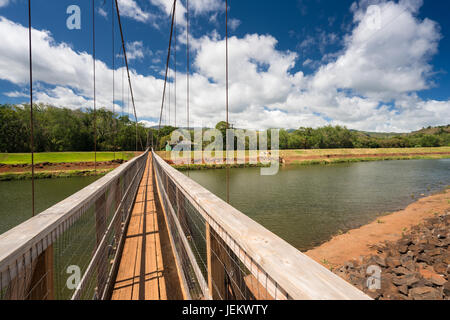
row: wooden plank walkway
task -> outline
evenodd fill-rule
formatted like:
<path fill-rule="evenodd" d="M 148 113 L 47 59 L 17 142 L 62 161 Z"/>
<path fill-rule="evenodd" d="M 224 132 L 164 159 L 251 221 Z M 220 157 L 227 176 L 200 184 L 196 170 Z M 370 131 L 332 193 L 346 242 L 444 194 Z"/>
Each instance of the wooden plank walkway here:
<path fill-rule="evenodd" d="M 166 283 L 161 245 L 160 233 L 153 189 L 153 179 L 151 155 L 149 155 L 143 177 L 139 187 L 138 192 L 132 212 L 127 232 L 121 259 L 112 295 L 112 300 L 167 300 Z"/>

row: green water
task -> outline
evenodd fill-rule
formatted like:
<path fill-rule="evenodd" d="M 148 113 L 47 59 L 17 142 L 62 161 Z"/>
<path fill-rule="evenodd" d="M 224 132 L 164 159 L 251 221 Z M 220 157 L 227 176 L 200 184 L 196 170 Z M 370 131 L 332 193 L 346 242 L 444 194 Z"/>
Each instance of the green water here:
<path fill-rule="evenodd" d="M 31 180 L 26 180 L 22 181 L 0 181 L 0 234 L 30 218 L 32 214 L 31 206 Z M 44 179 L 35 181 L 35 196 L 36 212 L 40 213 L 48 208 L 61 201 L 95 181 L 98 177 L 75 177 L 71 178 Z"/>
<path fill-rule="evenodd" d="M 375 162 L 331 165 L 327 166 L 296 166 L 281 168 L 277 176 L 261 176 L 259 168 L 230 169 L 230 204 L 238 209 L 299 249 L 304 251 L 321 244 L 340 232 L 344 232 L 375 220 L 381 215 L 402 209 L 419 198 L 441 190 L 450 184 L 450 159 L 442 160 L 416 160 Z M 203 186 L 223 199 L 226 199 L 226 170 L 207 170 L 205 171 L 190 171 L 189 176 Z"/>

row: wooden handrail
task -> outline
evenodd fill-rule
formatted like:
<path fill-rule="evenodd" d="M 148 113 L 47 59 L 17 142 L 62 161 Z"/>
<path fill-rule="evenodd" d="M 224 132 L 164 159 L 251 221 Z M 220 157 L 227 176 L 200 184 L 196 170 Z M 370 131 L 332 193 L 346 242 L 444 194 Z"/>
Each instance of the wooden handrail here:
<path fill-rule="evenodd" d="M 266 274 L 287 294 L 286 298 L 298 300 L 371 300 L 368 296 L 321 265 L 305 255 L 282 239 L 222 200 L 183 174 L 173 168 L 154 152 L 154 159 L 157 163 L 198 212 L 202 215 L 206 222 L 229 245 L 230 249 L 235 250 L 231 245 L 230 241 L 238 245 L 238 254 L 242 251 L 252 259 L 255 264 Z M 227 236 L 223 237 L 224 231 Z"/>
<path fill-rule="evenodd" d="M 42 253 L 67 229 L 74 223 L 81 214 L 82 209 L 96 201 L 104 192 L 106 188 L 140 160 L 147 156 L 147 152 L 125 163 L 106 175 L 85 188 L 41 213 L 6 232 L 0 236 L 0 273 L 8 269 L 12 279 L 23 268 L 28 265 Z M 18 265 L 15 261 L 21 261 L 25 263 Z"/>

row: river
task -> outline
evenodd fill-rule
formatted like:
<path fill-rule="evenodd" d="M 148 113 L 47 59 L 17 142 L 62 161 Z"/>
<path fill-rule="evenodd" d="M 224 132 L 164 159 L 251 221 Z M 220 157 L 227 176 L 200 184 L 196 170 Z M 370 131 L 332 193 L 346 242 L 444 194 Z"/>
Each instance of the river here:
<path fill-rule="evenodd" d="M 330 165 L 292 166 L 281 168 L 276 176 L 260 176 L 260 168 L 230 169 L 230 204 L 304 252 L 328 240 L 334 235 L 361 226 L 374 220 L 381 215 L 402 209 L 419 198 L 441 190 L 450 184 L 450 159 L 442 160 L 418 160 L 374 162 Z M 31 181 L 0 182 L 0 234 L 6 231 L 31 217 Z M 52 179 L 36 180 L 36 211 L 41 212 L 95 181 L 97 177 L 76 177 Z M 226 199 L 226 170 L 189 171 L 190 177 L 223 199 Z"/>
<path fill-rule="evenodd" d="M 347 164 L 299 166 L 282 167 L 276 176 L 261 176 L 259 168 L 230 169 L 230 204 L 281 237 L 300 250 L 305 251 L 323 243 L 335 235 L 368 223 L 385 214 L 402 209 L 419 198 L 441 190 L 450 184 L 450 159 L 442 160 L 417 160 L 366 162 Z M 226 200 L 226 170 L 205 170 L 186 173 L 194 180 L 221 198 Z"/>
<path fill-rule="evenodd" d="M 0 181 L 0 235 L 11 228 L 30 218 L 32 214 L 31 195 L 31 180 L 23 180 L 19 181 Z M 95 181 L 99 177 L 73 177 L 71 178 L 39 179 L 35 181 L 35 198 L 36 212 L 39 213 L 70 196 L 74 193 L 82 189 Z"/>

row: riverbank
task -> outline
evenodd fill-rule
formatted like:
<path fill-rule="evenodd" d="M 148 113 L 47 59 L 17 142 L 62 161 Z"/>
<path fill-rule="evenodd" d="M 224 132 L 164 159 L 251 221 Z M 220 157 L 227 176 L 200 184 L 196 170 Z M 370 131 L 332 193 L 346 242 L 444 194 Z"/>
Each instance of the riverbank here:
<path fill-rule="evenodd" d="M 347 233 L 335 236 L 329 241 L 313 249 L 306 252 L 308 256 L 330 268 L 341 266 L 348 261 L 372 254 L 376 253 L 375 247 L 381 243 L 387 241 L 397 241 L 414 226 L 418 225 L 428 218 L 430 218 L 441 215 L 450 210 L 450 190 L 448 187 L 446 190 L 428 197 L 420 199 L 403 210 L 381 217 L 374 221 L 357 229 L 351 230 Z"/>
<path fill-rule="evenodd" d="M 35 179 L 65 178 L 70 177 L 95 176 L 101 176 L 113 170 L 125 162 L 142 153 L 140 152 L 97 152 L 97 162 L 92 161 L 94 154 L 93 152 L 56 152 L 52 153 L 35 153 Z M 12 154 L 0 153 L 0 181 L 23 180 L 31 179 L 31 154 Z"/>
<path fill-rule="evenodd" d="M 79 177 L 98 176 L 102 176 L 108 173 L 114 169 L 110 169 L 99 168 L 96 170 L 73 170 L 51 171 L 39 171 L 35 172 L 35 179 L 43 179 L 62 178 Z M 32 176 L 31 172 L 11 172 L 7 173 L 0 173 L 0 181 L 8 181 L 27 180 L 31 180 Z"/>
<path fill-rule="evenodd" d="M 61 163 L 39 163 L 35 165 L 35 179 L 65 178 L 69 177 L 92 176 L 101 176 L 113 170 L 122 164 L 125 161 L 121 160 L 97 162 L 96 166 L 94 162 L 83 162 Z M 25 180 L 31 179 L 32 176 L 31 171 L 31 165 L 27 164 L 0 164 L 0 181 Z"/>
<path fill-rule="evenodd" d="M 93 152 L 55 152 L 51 153 L 35 153 L 35 179 L 65 178 L 70 177 L 95 176 L 101 176 L 111 171 L 127 161 L 142 153 L 140 152 L 97 152 L 97 162 L 92 161 L 95 155 Z M 31 179 L 31 154 L 12 154 L 0 153 L 0 181 L 23 180 Z"/>
<path fill-rule="evenodd" d="M 34 153 L 34 161 L 36 165 L 41 164 L 50 163 L 54 164 L 69 163 L 93 162 L 95 156 L 95 152 L 43 152 L 43 153 Z M 0 164 L 5 165 L 31 165 L 31 153 L 0 153 Z M 130 152 L 126 151 L 122 152 L 97 152 L 96 159 L 99 162 L 119 160 L 127 161 L 142 153 L 140 152 Z"/>
<path fill-rule="evenodd" d="M 181 165 L 171 164 L 171 166 L 177 170 L 182 171 L 188 171 L 192 170 L 193 171 L 217 169 L 225 169 L 227 168 L 227 164 L 201 164 Z M 258 168 L 268 167 L 271 165 L 269 164 L 260 163 L 254 164 L 245 163 L 243 164 L 235 164 L 237 163 L 228 165 L 228 168 Z"/>
<path fill-rule="evenodd" d="M 304 165 L 344 163 L 393 160 L 406 160 L 429 159 L 439 159 L 450 158 L 450 147 L 444 147 L 440 148 L 408 148 L 400 149 L 396 148 L 392 149 L 341 149 L 319 150 L 284 150 L 280 152 L 280 160 L 283 164 L 290 165 Z"/>
<path fill-rule="evenodd" d="M 443 192 L 421 199 L 402 210 L 380 218 L 369 224 L 335 237 L 318 247 L 306 252 L 307 255 L 364 291 L 376 299 L 437 299 L 450 298 L 449 272 L 450 258 L 449 246 L 450 242 L 450 189 L 448 188 Z M 368 276 L 366 274 L 367 268 L 374 265 L 382 268 L 382 287 L 378 290 L 368 290 L 365 282 Z"/>
<path fill-rule="evenodd" d="M 41 172 L 49 172 L 72 171 L 87 171 L 94 170 L 95 167 L 102 170 L 110 169 L 114 169 L 124 163 L 124 161 L 120 159 L 119 160 L 109 161 L 98 161 L 97 163 L 91 162 L 74 162 L 52 163 L 47 162 L 41 163 L 37 163 L 34 168 L 36 173 Z M 17 173 L 15 174 L 24 173 L 31 173 L 32 168 L 30 164 L 0 164 L 0 174 Z"/>
<path fill-rule="evenodd" d="M 280 165 L 325 165 L 343 163 L 370 162 L 375 161 L 402 160 L 410 160 L 445 159 L 450 158 L 450 147 L 441 147 L 439 148 L 403 148 L 381 149 L 340 149 L 298 150 L 280 150 L 279 159 Z M 222 158 L 219 156 L 214 156 L 217 158 L 205 160 L 202 152 L 192 152 L 192 159 L 203 159 L 201 160 L 191 160 L 192 164 L 189 166 L 189 170 L 222 169 L 226 167 L 225 162 L 225 152 Z M 250 165 L 249 151 L 246 151 L 245 157 L 244 164 L 237 164 L 237 153 L 235 153 L 235 164 L 229 166 L 234 168 L 255 167 L 264 167 L 269 165 L 259 160 L 259 155 L 252 161 L 258 164 Z M 157 153 L 167 162 L 177 169 L 183 171 L 188 169 L 188 165 L 175 165 L 171 160 L 171 152 L 162 151 Z M 212 162 L 220 163 L 218 164 L 208 164 Z"/>
<path fill-rule="evenodd" d="M 332 270 L 338 275 L 358 288 L 373 298 L 379 300 L 450 300 L 450 211 L 441 215 L 427 219 L 419 225 L 415 226 L 398 241 L 388 241 L 376 246 L 376 253 L 371 255 L 349 261 L 339 268 Z"/>

